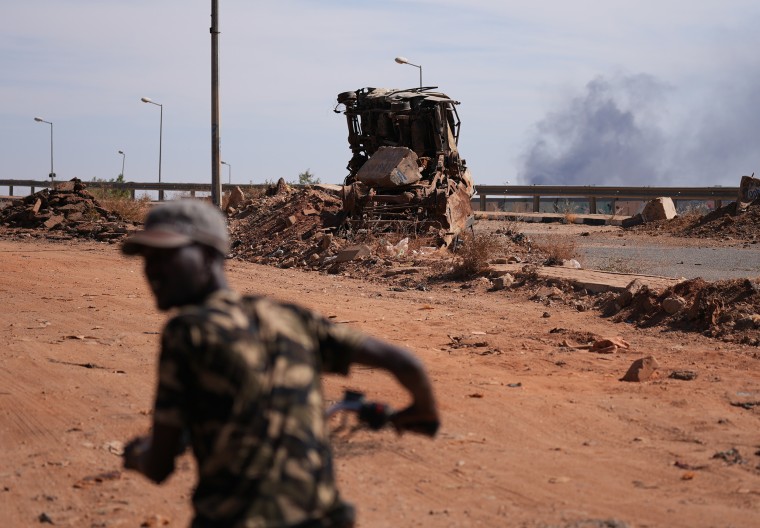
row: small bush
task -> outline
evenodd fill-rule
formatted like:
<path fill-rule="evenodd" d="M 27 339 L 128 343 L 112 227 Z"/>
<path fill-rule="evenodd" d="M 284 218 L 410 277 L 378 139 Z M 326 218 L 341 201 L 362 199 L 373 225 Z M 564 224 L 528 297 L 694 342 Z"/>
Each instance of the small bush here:
<path fill-rule="evenodd" d="M 572 238 L 560 236 L 552 236 L 534 241 L 533 249 L 545 258 L 545 265 L 552 265 L 560 264 L 565 260 L 569 260 L 574 258 L 578 255 L 576 242 Z"/>
<path fill-rule="evenodd" d="M 150 198 L 147 194 L 135 200 L 128 197 L 117 197 L 107 196 L 97 199 L 102 208 L 113 212 L 125 220 L 135 222 L 144 222 L 150 207 L 151 202 Z"/>
<path fill-rule="evenodd" d="M 479 274 L 486 270 L 491 259 L 503 254 L 505 245 L 503 237 L 495 234 L 484 234 L 474 235 L 467 233 L 461 239 L 461 244 L 455 249 L 458 259 L 452 270 L 453 275 L 460 277 L 470 277 Z"/>

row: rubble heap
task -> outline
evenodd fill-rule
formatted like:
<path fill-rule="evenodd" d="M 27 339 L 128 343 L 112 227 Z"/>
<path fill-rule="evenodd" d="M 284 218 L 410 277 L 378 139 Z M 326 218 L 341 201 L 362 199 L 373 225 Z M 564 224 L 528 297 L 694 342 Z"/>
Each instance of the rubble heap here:
<path fill-rule="evenodd" d="M 265 195 L 254 199 L 250 199 L 231 210 L 230 229 L 233 256 L 248 261 L 287 268 L 317 265 L 340 249 L 342 242 L 331 234 L 337 225 L 342 203 L 338 197 L 324 190 L 308 187 L 304 189 L 296 190 L 286 185 L 279 185 Z"/>
<path fill-rule="evenodd" d="M 690 214 L 676 217 L 671 220 L 663 220 L 637 226 L 631 229 L 637 232 L 652 234 L 668 234 L 681 237 L 711 239 L 726 239 L 741 240 L 753 243 L 760 242 L 760 200 L 755 200 L 743 211 L 737 211 L 737 202 L 732 202 L 727 205 L 703 215 Z"/>
<path fill-rule="evenodd" d="M 66 182 L 57 183 L 54 189 L 44 189 L 38 192 L 16 200 L 0 211 L 0 225 L 44 234 L 47 238 L 63 239 L 78 238 L 89 238 L 104 241 L 113 241 L 121 238 L 134 228 L 133 223 L 125 220 L 116 213 L 103 208 L 96 198 L 86 190 L 86 185 L 76 178 Z"/>
<path fill-rule="evenodd" d="M 632 323 L 642 327 L 660 326 L 685 331 L 695 331 L 724 341 L 760 346 L 760 279 L 738 279 L 710 282 L 698 278 L 682 282 L 663 291 L 655 291 L 633 281 L 625 291 L 602 298 L 599 304 L 605 315 L 613 317 L 616 321 Z"/>
<path fill-rule="evenodd" d="M 704 215 L 689 214 L 638 226 L 634 230 L 650 234 L 665 233 L 677 236 L 703 238 L 731 240 L 742 240 L 749 243 L 757 243 L 760 224 L 760 179 L 754 177 L 754 172 L 752 176 L 742 176 L 737 200 Z M 636 223 L 629 222 L 630 226 Z"/>
<path fill-rule="evenodd" d="M 393 232 L 345 229 L 341 221 L 344 212 L 338 190 L 328 185 L 316 185 L 297 190 L 283 184 L 272 188 L 263 196 L 238 203 L 229 208 L 232 258 L 286 268 L 295 267 L 358 276 L 366 280 L 382 280 L 404 288 L 418 286 L 445 268 L 444 262 L 454 260 L 451 252 L 446 247 L 435 247 L 436 235 L 408 237 L 406 231 Z"/>

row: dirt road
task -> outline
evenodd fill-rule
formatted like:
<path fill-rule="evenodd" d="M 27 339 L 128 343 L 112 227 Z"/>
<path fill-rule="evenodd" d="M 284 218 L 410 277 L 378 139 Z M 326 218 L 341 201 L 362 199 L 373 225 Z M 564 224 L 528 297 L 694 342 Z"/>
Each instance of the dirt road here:
<path fill-rule="evenodd" d="M 760 520 L 760 381 L 757 347 L 729 345 L 699 336 L 614 324 L 594 314 L 530 301 L 531 291 L 507 290 L 492 292 L 455 283 L 436 286 L 430 291 L 391 291 L 387 286 L 336 276 L 229 261 L 230 282 L 239 290 L 301 302 L 335 319 L 412 348 L 426 362 L 434 380 L 443 414 L 443 428 L 435 440 L 383 432 L 336 439 L 337 471 L 344 495 L 358 506 L 360 527 L 558 526 L 589 527 L 657 526 L 752 527 Z M 56 526 L 87 527 L 185 526 L 190 517 L 189 498 L 194 478 L 191 458 L 183 457 L 177 472 L 165 486 L 155 487 L 137 475 L 120 471 L 119 443 L 148 429 L 152 399 L 158 334 L 165 316 L 155 311 L 137 260 L 124 259 L 113 245 L 28 241 L 0 241 L 0 313 L 0 516 L 4 527 L 28 527 L 51 521 Z M 349 378 L 329 377 L 325 379 L 327 398 L 336 400 L 345 388 L 363 388 L 370 396 L 400 406 L 405 401 L 390 377 L 367 369 L 356 369 Z M 623 337 L 632 348 L 609 356 L 561 346 L 578 333 Z M 652 353 L 661 364 L 661 378 L 644 384 L 618 381 L 635 359 Z M 675 370 L 696 372 L 692 382 L 667 377 Z"/>

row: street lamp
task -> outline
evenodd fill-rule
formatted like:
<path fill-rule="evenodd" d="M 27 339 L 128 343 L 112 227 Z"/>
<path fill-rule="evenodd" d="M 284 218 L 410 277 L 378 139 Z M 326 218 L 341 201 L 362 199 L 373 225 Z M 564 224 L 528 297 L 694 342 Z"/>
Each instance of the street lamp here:
<path fill-rule="evenodd" d="M 125 154 L 122 150 L 118 150 L 118 154 L 122 155 L 122 165 L 121 176 L 123 180 L 124 178 L 124 172 L 125 158 Z"/>
<path fill-rule="evenodd" d="M 420 88 L 422 88 L 422 67 L 421 65 L 417 65 L 410 62 L 409 62 L 407 58 L 399 56 L 395 58 L 395 62 L 401 64 L 405 64 L 419 68 Z"/>
<path fill-rule="evenodd" d="M 54 180 L 55 176 L 53 162 L 53 123 L 45 120 L 39 117 L 35 117 L 34 120 L 37 122 L 46 123 L 50 125 L 50 161 L 51 165 L 49 177 L 51 178 L 51 187 L 54 186 Z"/>
<path fill-rule="evenodd" d="M 162 104 L 155 102 L 147 97 L 142 97 L 141 101 L 145 103 L 149 103 L 160 107 L 160 122 L 159 145 L 159 157 L 158 178 L 158 182 L 161 183 L 161 172 L 162 142 L 162 130 L 163 112 L 163 108 Z M 164 197 L 163 189 L 159 189 L 159 201 L 163 201 Z"/>
<path fill-rule="evenodd" d="M 231 165 L 228 163 L 224 161 L 221 161 L 222 166 L 223 165 L 227 165 L 228 167 L 228 184 L 231 184 Z"/>

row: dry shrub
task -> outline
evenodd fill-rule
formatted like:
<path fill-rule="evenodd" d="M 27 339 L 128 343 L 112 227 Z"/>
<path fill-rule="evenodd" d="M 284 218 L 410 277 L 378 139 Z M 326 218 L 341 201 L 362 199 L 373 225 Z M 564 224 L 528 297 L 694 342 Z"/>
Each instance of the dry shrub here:
<path fill-rule="evenodd" d="M 461 243 L 456 249 L 456 254 L 458 259 L 452 271 L 453 275 L 459 277 L 468 277 L 476 275 L 486 270 L 490 260 L 504 253 L 505 245 L 504 237 L 492 233 L 475 235 L 467 233 L 461 237 Z"/>
<path fill-rule="evenodd" d="M 534 241 L 533 250 L 539 253 L 546 259 L 544 264 L 551 265 L 561 264 L 565 260 L 573 259 L 578 255 L 576 242 L 573 238 L 562 236 L 549 236 L 539 240 Z"/>
<path fill-rule="evenodd" d="M 115 213 L 125 220 L 136 222 L 143 222 L 150 208 L 151 199 L 147 194 L 135 200 L 128 197 L 121 197 L 107 196 L 98 198 L 98 203 L 105 209 Z"/>
<path fill-rule="evenodd" d="M 566 224 L 574 224 L 577 218 L 576 214 L 572 212 L 565 212 L 564 215 L 564 220 Z"/>

